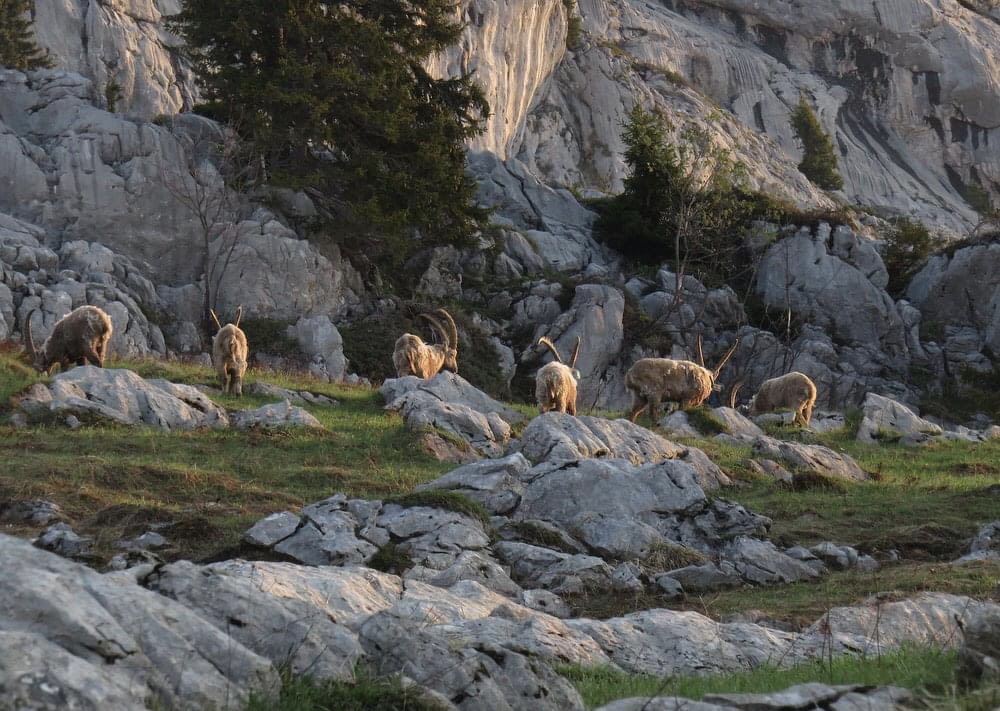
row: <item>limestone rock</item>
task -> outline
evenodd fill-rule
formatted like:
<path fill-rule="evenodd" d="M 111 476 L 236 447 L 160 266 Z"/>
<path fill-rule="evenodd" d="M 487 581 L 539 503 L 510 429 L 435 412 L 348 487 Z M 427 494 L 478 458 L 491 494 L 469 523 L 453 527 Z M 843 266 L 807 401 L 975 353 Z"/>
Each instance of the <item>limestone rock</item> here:
<path fill-rule="evenodd" d="M 568 527 L 581 513 L 592 512 L 619 519 L 641 519 L 644 514 L 654 513 L 661 515 L 695 509 L 706 502 L 705 492 L 697 484 L 692 468 L 683 463 L 670 460 L 638 467 L 621 460 L 581 460 L 576 462 L 542 465 L 532 470 L 533 477 L 527 487 L 516 515 L 518 519 L 539 518 Z"/>
<path fill-rule="evenodd" d="M 683 461 L 694 469 L 698 483 L 708 491 L 731 483 L 725 473 L 698 449 L 678 445 L 640 426 L 623 419 L 615 420 L 586 416 L 573 416 L 556 412 L 549 412 L 534 418 L 525 429 L 516 448 L 534 463 L 569 461 L 592 458 L 625 459 L 637 465 L 667 460 Z"/>
<path fill-rule="evenodd" d="M 145 380 L 132 371 L 100 368 L 93 366 L 80 366 L 56 375 L 48 389 L 52 398 L 45 407 L 35 409 L 63 416 L 71 414 L 88 419 L 108 420 L 124 425 L 145 425 L 167 430 L 189 430 L 201 427 L 218 428 L 228 426 L 228 418 L 225 412 L 194 387 L 176 384 L 161 380 Z"/>
<path fill-rule="evenodd" d="M 343 380 L 347 370 L 347 361 L 343 352 L 343 340 L 338 330 L 326 315 L 300 318 L 292 329 L 302 351 L 313 363 L 326 380 L 337 382 Z"/>
<path fill-rule="evenodd" d="M 873 393 L 868 393 L 863 404 L 863 418 L 857 434 L 857 440 L 869 444 L 875 444 L 885 436 L 929 435 L 933 436 L 942 434 L 941 427 L 917 416 L 911 409 L 889 398 Z"/>
<path fill-rule="evenodd" d="M 32 689 L 74 700 L 102 700 L 124 708 L 143 708 L 147 699 L 168 709 L 210 706 L 235 710 L 243 708 L 250 692 L 270 696 L 278 692 L 279 676 L 271 664 L 185 606 L 136 585 L 134 581 L 101 575 L 86 567 L 44 552 L 21 540 L 0 535 L 0 564 L 6 570 L 19 570 L 0 590 L 0 634 L 5 635 L 4 655 L 22 651 L 20 659 L 4 658 L 2 696 L 29 693 Z M 41 695 L 32 708 L 65 708 Z M 51 652 L 45 659 L 38 656 L 43 650 Z"/>
<path fill-rule="evenodd" d="M 820 445 L 809 445 L 778 440 L 765 436 L 754 439 L 753 450 L 755 455 L 781 461 L 795 469 L 813 473 L 818 475 L 855 481 L 865 481 L 869 475 L 848 455 L 836 452 Z"/>
<path fill-rule="evenodd" d="M 959 683 L 969 687 L 974 687 L 1000 681 L 1000 613 L 995 611 L 977 615 L 970 620 L 963 630 L 963 642 L 959 650 L 956 674 Z"/>
<path fill-rule="evenodd" d="M 511 568 L 511 576 L 526 588 L 541 588 L 559 594 L 571 594 L 606 588 L 610 583 L 612 570 L 602 559 L 592 556 L 566 553 L 524 543 L 503 541 L 494 545 L 494 553 Z"/>
<path fill-rule="evenodd" d="M 270 429 L 279 429 L 303 427 L 321 429 L 322 425 L 316 418 L 305 409 L 292 405 L 287 400 L 281 403 L 265 405 L 255 409 L 238 411 L 232 415 L 232 426 L 240 430 L 247 430 L 255 428 Z"/>
<path fill-rule="evenodd" d="M 863 344 L 875 344 L 889 353 L 904 357 L 907 351 L 903 325 L 892 299 L 862 271 L 839 257 L 831 242 L 829 226 L 821 225 L 813 235 L 806 227 L 797 234 L 778 242 L 765 253 L 758 272 L 757 291 L 766 304 L 775 308 L 790 308 L 795 315 L 815 325 L 828 329 L 840 339 Z"/>
<path fill-rule="evenodd" d="M 519 478 L 531 468 L 530 464 L 519 452 L 504 458 L 474 462 L 458 468 L 435 480 L 418 486 L 417 491 L 432 489 L 437 490 L 457 491 L 480 503 L 491 513 L 502 515 L 508 513 L 519 505 L 524 488 Z"/>
<path fill-rule="evenodd" d="M 385 381 L 380 391 L 387 403 L 386 409 L 400 412 L 410 429 L 418 431 L 439 431 L 463 440 L 480 455 L 494 457 L 502 454 L 511 435 L 510 424 L 520 420 L 521 416 L 475 388 L 456 374 L 444 372 L 427 381 L 411 376 Z"/>
<path fill-rule="evenodd" d="M 371 617 L 361 628 L 360 639 L 376 674 L 404 673 L 418 683 L 442 694 L 461 709 L 489 708 L 501 711 L 582 709 L 583 705 L 578 694 L 569 683 L 545 664 L 492 644 L 454 645 L 387 613 L 380 613 Z"/>
<path fill-rule="evenodd" d="M 972 540 L 968 554 L 959 559 L 960 561 L 975 560 L 1000 560 L 1000 520 L 982 525 Z"/>

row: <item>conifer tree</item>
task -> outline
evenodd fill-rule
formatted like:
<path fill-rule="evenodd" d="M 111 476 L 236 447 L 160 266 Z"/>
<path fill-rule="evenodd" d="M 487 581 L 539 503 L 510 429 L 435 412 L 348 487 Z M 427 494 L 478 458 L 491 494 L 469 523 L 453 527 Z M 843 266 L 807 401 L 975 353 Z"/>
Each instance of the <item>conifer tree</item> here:
<path fill-rule="evenodd" d="M 208 102 L 202 113 L 233 124 L 260 158 L 270 184 L 306 190 L 325 216 L 327 225 L 361 240 L 354 246 L 367 256 L 399 262 L 421 247 L 436 244 L 469 244 L 487 213 L 474 205 L 475 183 L 465 172 L 465 140 L 481 132 L 489 109 L 483 95 L 468 75 L 450 79 L 434 79 L 424 68 L 427 60 L 458 40 L 462 27 L 454 22 L 453 0 L 188 0 L 173 25 L 186 39 Z"/>
<path fill-rule="evenodd" d="M 25 71 L 50 67 L 51 63 L 47 53 L 37 46 L 30 18 L 30 0 L 0 0 L 0 66 Z"/>
<path fill-rule="evenodd" d="M 843 180 L 838 171 L 838 163 L 832 140 L 822 127 L 816 115 L 802 94 L 791 118 L 792 127 L 803 146 L 803 158 L 798 168 L 810 181 L 821 188 L 829 190 L 837 190 L 843 187 Z"/>

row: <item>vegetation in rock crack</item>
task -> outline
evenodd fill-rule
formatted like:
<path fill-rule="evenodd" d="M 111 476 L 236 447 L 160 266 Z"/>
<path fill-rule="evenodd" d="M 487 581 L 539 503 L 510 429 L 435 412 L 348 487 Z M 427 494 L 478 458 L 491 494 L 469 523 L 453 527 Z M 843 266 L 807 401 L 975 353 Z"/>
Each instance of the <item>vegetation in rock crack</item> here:
<path fill-rule="evenodd" d="M 388 504 L 395 504 L 405 507 L 428 507 L 439 508 L 463 514 L 479 521 L 487 531 L 491 529 L 490 514 L 482 505 L 465 495 L 458 492 L 432 489 L 431 490 L 417 491 L 402 495 L 392 496 L 384 501 Z"/>
<path fill-rule="evenodd" d="M 253 696 L 244 711 L 443 711 L 444 706 L 417 687 L 404 687 L 398 677 L 377 678 L 369 673 L 360 673 L 354 683 L 328 680 L 316 680 L 306 677 L 284 676 L 280 698 L 276 701 L 267 697 Z"/>
<path fill-rule="evenodd" d="M 701 700 L 705 695 L 723 693 L 773 693 L 801 683 L 818 682 L 833 685 L 857 685 L 869 687 L 891 685 L 914 690 L 931 708 L 954 709 L 965 708 L 962 703 L 975 700 L 974 694 L 959 698 L 954 691 L 955 652 L 936 649 L 905 647 L 899 650 L 878 656 L 844 657 L 835 658 L 832 663 L 822 660 L 784 669 L 765 667 L 738 673 L 676 677 L 664 679 L 653 676 L 626 673 L 612 668 L 584 668 L 576 666 L 563 666 L 558 670 L 576 686 L 588 708 L 596 708 L 620 698 L 663 696 Z"/>
<path fill-rule="evenodd" d="M 428 60 L 457 41 L 461 31 L 450 0 L 309 1 L 290 4 L 256 0 L 191 0 L 170 23 L 185 39 L 207 102 L 200 111 L 234 126 L 256 153 L 271 184 L 305 191 L 320 209 L 322 231 L 339 230 L 355 254 L 396 266 L 420 248 L 437 244 L 469 244 L 488 213 L 473 203 L 475 184 L 465 171 L 465 140 L 479 133 L 490 108 L 469 75 L 437 80 L 424 67 Z"/>
<path fill-rule="evenodd" d="M 690 424 L 698 431 L 708 436 L 725 433 L 729 433 L 729 428 L 713 411 L 710 407 L 702 405 L 684 411 L 689 420 Z"/>
<path fill-rule="evenodd" d="M 839 173 L 836 152 L 830 136 L 825 132 L 816 115 L 804 95 L 800 95 L 799 101 L 791 116 L 792 127 L 803 148 L 803 157 L 798 168 L 808 179 L 819 187 L 828 190 L 840 190 L 843 186 L 843 180 Z"/>
<path fill-rule="evenodd" d="M 401 576 L 414 565 L 412 558 L 395 543 L 390 541 L 380 547 L 367 564 L 370 568 L 391 574 Z"/>
<path fill-rule="evenodd" d="M 27 0 L 0 0 L 0 66 L 25 71 L 51 67 L 52 62 L 47 52 L 37 45 L 31 19 L 34 13 L 34 3 Z"/>
<path fill-rule="evenodd" d="M 898 218 L 885 236 L 885 249 L 882 256 L 889 277 L 888 292 L 898 298 L 904 294 L 906 287 L 914 275 L 924 264 L 930 255 L 941 246 L 941 242 L 922 223 L 906 218 Z"/>
<path fill-rule="evenodd" d="M 532 521 L 511 521 L 507 526 L 516 536 L 519 541 L 532 545 L 549 548 L 571 554 L 576 554 L 580 552 L 572 546 L 556 531 Z"/>

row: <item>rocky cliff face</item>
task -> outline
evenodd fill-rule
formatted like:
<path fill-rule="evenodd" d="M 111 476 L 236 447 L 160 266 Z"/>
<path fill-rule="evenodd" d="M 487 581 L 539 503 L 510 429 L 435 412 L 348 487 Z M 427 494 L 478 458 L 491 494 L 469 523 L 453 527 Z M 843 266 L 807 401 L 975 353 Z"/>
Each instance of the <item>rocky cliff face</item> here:
<path fill-rule="evenodd" d="M 579 7 L 585 33 L 579 47 L 567 53 L 528 116 L 515 154 L 542 176 L 566 184 L 617 190 L 624 174 L 619 134 L 621 117 L 635 101 L 659 106 L 679 124 L 689 120 L 710 124 L 720 144 L 733 148 L 758 186 L 813 205 L 823 199 L 796 172 L 799 150 L 789 124 L 789 113 L 802 93 L 818 106 L 819 117 L 838 145 L 847 198 L 865 205 L 911 214 L 961 232 L 973 215 L 963 196 L 966 186 L 977 183 L 996 196 L 1000 177 L 1000 27 L 993 16 L 952 0 L 878 0 L 871 2 L 796 3 L 740 0 L 680 1 L 649 3 L 626 0 L 581 0 Z"/>
<path fill-rule="evenodd" d="M 912 365 L 955 363 L 987 369 L 999 347 L 994 290 L 970 303 L 960 291 L 993 251 L 935 259 L 915 281 L 905 302 L 886 294 L 886 272 L 875 243 L 854 231 L 820 226 L 770 236 L 752 294 L 770 310 L 788 309 L 800 329 L 778 336 L 750 326 L 743 302 L 746 296 L 684 279 L 679 302 L 673 275 L 629 280 L 616 257 L 592 238 L 594 216 L 577 198 L 620 189 L 625 173 L 621 121 L 636 102 L 664 110 L 679 131 L 689 124 L 703 128 L 745 165 L 753 186 L 808 207 L 833 207 L 833 198 L 812 186 L 797 169 L 799 149 L 789 127 L 789 110 L 804 93 L 817 107 L 823 125 L 834 135 L 845 183 L 843 198 L 894 213 L 911 214 L 951 232 L 963 232 L 975 216 L 965 198 L 969 185 L 997 194 L 1000 185 L 1000 24 L 988 3 L 917 0 L 804 4 L 747 0 L 580 0 L 573 10 L 563 0 L 467 0 L 459 8 L 467 25 L 458 46 L 436 59 L 429 68 L 440 75 L 474 72 L 494 109 L 484 134 L 473 142 L 468 166 L 480 181 L 480 200 L 494 208 L 493 250 L 474 255 L 439 249 L 416 279 L 415 294 L 432 301 L 451 298 L 488 307 L 500 320 L 479 320 L 500 348 L 508 378 L 516 360 L 521 371 L 533 371 L 541 357 L 524 336 L 548 335 L 566 346 L 580 333 L 593 343 L 585 350 L 588 380 L 580 389 L 586 407 L 622 408 L 624 369 L 642 355 L 691 356 L 691 332 L 703 333 L 709 357 L 742 336 L 733 365 L 747 386 L 795 366 L 820 381 L 821 402 L 857 402 L 869 388 L 912 400 L 913 392 L 904 385 Z M 177 11 L 176 0 L 36 1 L 36 25 L 40 39 L 61 69 L 25 74 L 0 70 L 0 208 L 54 255 L 53 269 L 69 243 L 99 244 L 152 283 L 151 293 L 132 293 L 116 274 L 110 284 L 134 304 L 112 294 L 136 322 L 134 344 L 122 349 L 197 351 L 204 248 L 196 219 L 169 186 L 190 167 L 193 139 L 219 129 L 212 123 L 183 112 L 198 98 L 189 70 L 162 18 Z M 336 322 L 355 311 L 379 310 L 367 300 L 361 278 L 334 248 L 320 251 L 295 231 L 295 220 L 249 205 L 233 216 L 225 239 L 237 238 L 218 286 L 224 312 L 242 303 L 249 314 L 288 321 L 325 317 Z M 56 318 L 64 306 L 44 296 L 60 283 L 58 274 L 7 263 L 9 307 L 3 314 L 7 334 L 18 334 L 25 299 L 39 298 L 46 319 Z M 171 313 L 163 344 L 141 313 Z M 211 259 L 233 246 L 220 238 L 209 249 Z M 601 287 L 564 283 L 566 276 L 603 284 Z"/>
<path fill-rule="evenodd" d="M 48 50 L 59 68 L 79 73 L 91 80 L 102 98 L 98 105 L 146 119 L 190 109 L 197 97 L 193 77 L 188 67 L 176 51 L 179 41 L 163 27 L 162 18 L 179 12 L 181 0 L 35 0 L 35 23 L 39 44 Z"/>

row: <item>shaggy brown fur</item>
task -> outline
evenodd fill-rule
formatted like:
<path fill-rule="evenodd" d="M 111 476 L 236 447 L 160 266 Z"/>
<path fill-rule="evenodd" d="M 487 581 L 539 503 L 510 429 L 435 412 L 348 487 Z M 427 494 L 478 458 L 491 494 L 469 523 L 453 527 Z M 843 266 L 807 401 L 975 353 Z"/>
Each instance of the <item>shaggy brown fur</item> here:
<path fill-rule="evenodd" d="M 570 363 L 564 364 L 556 347 L 547 337 L 541 337 L 539 343 L 551 351 L 556 360 L 547 364 L 538 370 L 536 377 L 536 399 L 543 414 L 552 410 L 576 416 L 577 383 L 580 378 L 580 373 L 575 367 L 581 344 L 581 338 L 577 337 Z"/>
<path fill-rule="evenodd" d="M 57 322 L 49 336 L 39 349 L 35 349 L 31 328 L 31 320 L 35 310 L 28 314 L 25 325 L 25 346 L 32 360 L 33 366 L 41 372 L 50 373 L 57 363 L 63 371 L 74 365 L 84 365 L 91 364 L 103 368 L 107 353 L 107 348 L 113 332 L 112 322 L 108 314 L 98 307 L 87 305 L 75 309 Z"/>
<path fill-rule="evenodd" d="M 432 378 L 443 369 L 458 373 L 457 357 L 458 339 L 457 327 L 452 317 L 443 309 L 437 309 L 435 313 L 443 322 L 428 314 L 421 314 L 430 324 L 434 330 L 444 342 L 443 344 L 428 344 L 414 334 L 403 334 L 394 344 L 393 361 L 398 377 L 414 375 L 423 379 Z M 442 324 L 447 323 L 447 328 Z"/>
<path fill-rule="evenodd" d="M 712 392 L 721 389 L 716 383 L 721 370 L 738 347 L 738 340 L 723 357 L 714 371 L 691 361 L 660 358 L 647 358 L 637 361 L 626 374 L 625 382 L 626 388 L 632 395 L 633 405 L 629 418 L 634 423 L 643 410 L 648 408 L 652 423 L 657 422 L 661 402 L 673 403 L 682 408 L 696 407 L 708 399 Z M 704 363 L 699 337 L 697 348 L 700 361 Z"/>
<path fill-rule="evenodd" d="M 790 409 L 795 411 L 794 421 L 804 427 L 809 426 L 817 395 L 816 386 L 810 378 L 801 372 L 791 372 L 784 375 L 765 381 L 760 388 L 750 404 L 748 411 L 750 415 L 756 415 L 780 409 Z"/>
<path fill-rule="evenodd" d="M 223 392 L 238 396 L 242 396 L 242 383 L 248 364 L 249 349 L 246 334 L 239 328 L 242 312 L 241 305 L 237 310 L 235 322 L 222 326 L 215 312 L 210 309 L 210 313 L 218 331 L 213 339 L 213 363 L 217 372 Z"/>

